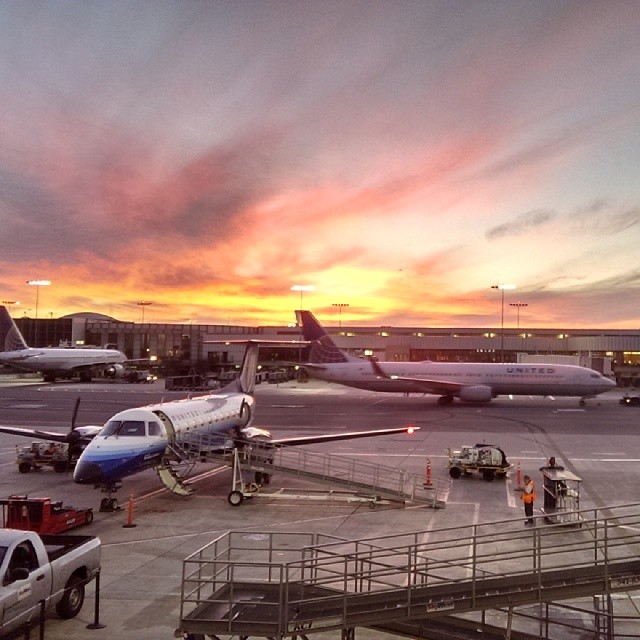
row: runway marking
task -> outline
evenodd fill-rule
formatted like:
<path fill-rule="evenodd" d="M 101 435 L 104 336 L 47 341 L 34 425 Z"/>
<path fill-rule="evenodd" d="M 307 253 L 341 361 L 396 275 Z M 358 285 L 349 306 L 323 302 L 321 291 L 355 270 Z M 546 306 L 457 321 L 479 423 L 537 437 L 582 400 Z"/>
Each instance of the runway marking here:
<path fill-rule="evenodd" d="M 9 408 L 14 409 L 34 409 L 45 408 L 49 405 L 45 404 L 15 404 L 13 405 L 9 405 L 8 409 Z"/>

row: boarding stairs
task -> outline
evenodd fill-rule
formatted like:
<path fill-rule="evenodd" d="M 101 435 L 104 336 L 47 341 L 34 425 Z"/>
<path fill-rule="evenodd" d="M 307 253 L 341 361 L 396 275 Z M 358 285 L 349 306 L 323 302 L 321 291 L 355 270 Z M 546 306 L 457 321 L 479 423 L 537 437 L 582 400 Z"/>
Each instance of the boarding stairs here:
<path fill-rule="evenodd" d="M 280 639 L 335 629 L 345 633 L 360 626 L 431 639 L 439 628 L 443 638 L 454 638 L 464 628 L 466 615 L 507 609 L 511 618 L 515 608 L 536 604 L 540 605 L 640 589 L 640 504 L 577 512 L 574 526 L 546 524 L 541 516 L 533 528 L 522 527 L 522 521 L 509 521 L 351 541 L 318 534 L 263 534 L 236 532 L 224 534 L 183 561 L 180 626 L 194 633 L 266 637 Z M 510 637 L 527 638 L 526 631 Z M 421 633 L 428 627 L 430 635 Z"/>
<path fill-rule="evenodd" d="M 326 487 L 338 488 L 350 497 L 357 497 L 367 501 L 373 506 L 379 503 L 414 503 L 436 508 L 444 508 L 446 496 L 450 488 L 450 479 L 435 478 L 426 483 L 426 477 L 397 468 L 309 449 L 308 447 L 279 447 L 263 441 L 241 444 L 231 448 L 214 447 L 206 442 L 192 440 L 187 447 L 203 460 L 230 466 L 233 470 L 232 490 L 229 496 L 229 503 L 237 505 L 243 501 L 239 498 L 266 497 L 302 497 L 301 492 L 283 494 L 280 490 L 268 492 L 265 487 L 270 484 L 271 475 L 276 474 L 311 481 Z"/>
<path fill-rule="evenodd" d="M 193 493 L 193 489 L 184 482 L 184 481 L 195 465 L 195 457 L 193 451 L 182 442 L 174 441 L 169 443 L 167 450 L 161 462 L 156 468 L 156 472 L 159 478 L 166 488 L 177 495 L 188 496 Z"/>

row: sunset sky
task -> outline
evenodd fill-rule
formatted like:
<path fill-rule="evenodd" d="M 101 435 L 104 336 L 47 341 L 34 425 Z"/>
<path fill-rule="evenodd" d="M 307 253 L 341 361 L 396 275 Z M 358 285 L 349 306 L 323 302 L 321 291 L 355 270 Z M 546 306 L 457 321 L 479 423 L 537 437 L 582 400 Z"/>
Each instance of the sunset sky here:
<path fill-rule="evenodd" d="M 326 324 L 338 324 L 337 302 L 343 305 L 341 322 L 359 325 L 494 327 L 500 324 L 501 294 L 490 286 L 511 282 L 518 288 L 505 292 L 505 325 L 515 325 L 515 302 L 522 302 L 521 327 L 639 328 L 640 316 L 640 2 L 609 0 L 432 0 L 200 0 L 4 2 L 0 4 L 0 296 L 21 303 L 12 314 L 35 316 L 36 290 L 26 280 L 48 278 L 53 284 L 39 289 L 39 317 L 91 310 L 138 322 L 144 307 L 146 321 L 267 325 L 292 323 L 301 298 L 291 285 L 314 285 L 302 300 Z"/>

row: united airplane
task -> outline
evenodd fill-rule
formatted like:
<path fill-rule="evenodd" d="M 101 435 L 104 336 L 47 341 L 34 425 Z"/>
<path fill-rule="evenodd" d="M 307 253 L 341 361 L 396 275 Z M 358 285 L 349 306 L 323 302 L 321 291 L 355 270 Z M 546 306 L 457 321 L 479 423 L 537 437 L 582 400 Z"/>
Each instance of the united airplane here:
<path fill-rule="evenodd" d="M 399 433 L 411 433 L 415 428 L 409 427 L 274 439 L 268 431 L 252 426 L 255 404 L 253 396 L 260 344 L 291 346 L 299 343 L 272 341 L 250 341 L 242 341 L 247 345 L 239 376 L 227 386 L 211 394 L 124 410 L 111 417 L 101 429 L 74 427 L 75 413 L 71 431 L 67 435 L 41 430 L 0 426 L 0 432 L 66 442 L 81 452 L 75 466 L 73 478 L 76 483 L 93 485 L 109 495 L 101 501 L 101 510 L 111 510 L 119 506 L 113 495 L 121 485 L 123 478 L 154 467 L 165 486 L 176 494 L 183 495 L 190 493 L 180 473 L 185 464 L 191 465 L 208 454 L 257 444 L 265 452 L 265 446 L 277 447 L 292 446 Z"/>
<path fill-rule="evenodd" d="M 117 350 L 98 348 L 33 348 L 28 346 L 5 306 L 0 306 L 0 364 L 10 365 L 21 371 L 42 373 L 45 381 L 49 382 L 54 381 L 56 377 L 67 377 L 75 373 L 79 374 L 81 380 L 90 381 L 92 372 L 100 368 L 105 370 L 113 377 L 120 377 L 124 371 L 124 363 L 127 359 L 125 354 Z"/>
<path fill-rule="evenodd" d="M 361 389 L 376 391 L 410 393 L 414 392 L 439 395 L 438 404 L 451 404 L 455 397 L 464 402 L 481 403 L 489 402 L 496 397 L 502 395 L 573 396 L 581 398 L 580 402 L 610 390 L 615 386 L 614 382 L 593 369 L 571 365 L 545 364 L 471 363 L 454 363 L 423 361 L 419 362 L 382 362 L 354 357 L 340 350 L 311 312 L 302 310 L 295 312 L 305 340 L 311 343 L 308 362 L 302 365 L 309 375 L 318 379 Z"/>

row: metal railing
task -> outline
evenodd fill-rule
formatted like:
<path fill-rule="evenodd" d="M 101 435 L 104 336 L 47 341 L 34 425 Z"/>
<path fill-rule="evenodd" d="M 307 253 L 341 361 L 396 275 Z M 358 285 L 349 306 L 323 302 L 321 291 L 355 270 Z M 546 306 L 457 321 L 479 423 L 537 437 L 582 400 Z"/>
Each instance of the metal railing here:
<path fill-rule="evenodd" d="M 444 506 L 444 500 L 450 488 L 450 479 L 433 478 L 427 486 L 424 477 L 402 469 L 310 449 L 306 447 L 275 447 L 267 443 L 252 443 L 238 449 L 238 459 L 242 468 L 263 473 L 281 473 L 291 477 L 312 480 L 321 484 L 340 487 L 346 490 L 401 502 L 420 502 L 435 506 Z M 212 458 L 229 465 L 233 464 L 233 451 L 212 454 Z"/>
<path fill-rule="evenodd" d="M 181 623 L 209 633 L 244 633 L 283 637 L 304 629 L 306 633 L 328 629 L 372 625 L 380 621 L 412 619 L 537 602 L 549 602 L 581 596 L 640 588 L 640 503 L 575 512 L 576 526 L 544 525 L 541 518 L 535 528 L 523 528 L 521 519 L 352 541 L 309 534 L 226 534 L 187 558 L 182 565 Z"/>

